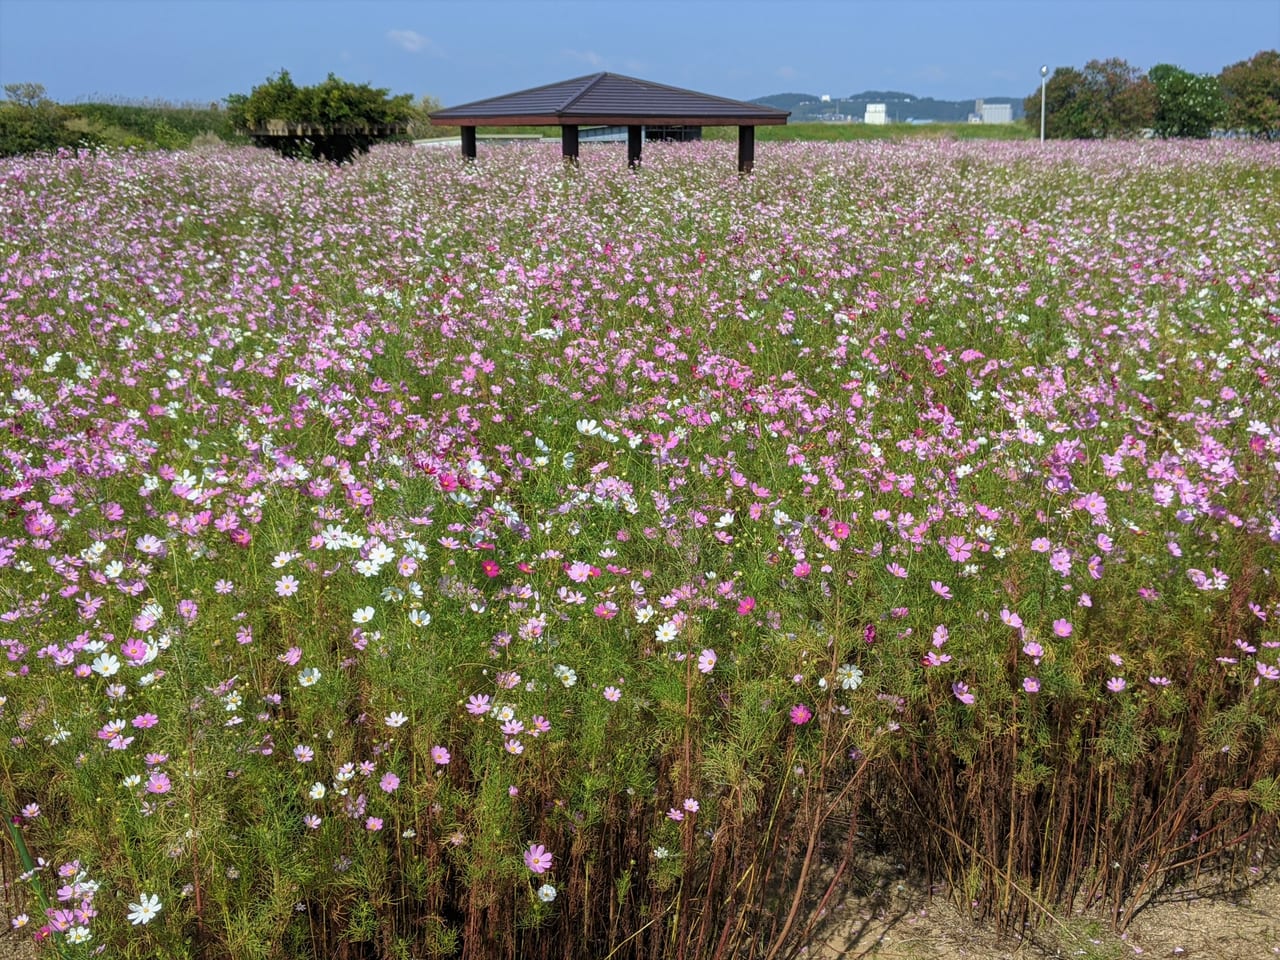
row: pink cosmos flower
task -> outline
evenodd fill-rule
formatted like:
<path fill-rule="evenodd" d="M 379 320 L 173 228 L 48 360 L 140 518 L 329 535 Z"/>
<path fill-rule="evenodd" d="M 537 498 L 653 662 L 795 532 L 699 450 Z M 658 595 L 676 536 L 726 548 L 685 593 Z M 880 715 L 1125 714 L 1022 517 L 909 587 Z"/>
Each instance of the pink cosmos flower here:
<path fill-rule="evenodd" d="M 949 536 L 946 541 L 946 547 L 949 558 L 955 562 L 961 563 L 967 561 L 972 555 L 974 544 L 970 543 L 962 536 Z"/>
<path fill-rule="evenodd" d="M 974 695 L 970 693 L 967 684 L 958 680 L 952 686 L 953 695 L 962 703 L 966 705 L 972 705 L 975 701 Z"/>
<path fill-rule="evenodd" d="M 1126 688 L 1127 684 L 1124 678 L 1118 677 L 1112 677 L 1107 681 L 1106 686 L 1109 691 L 1114 693 L 1118 693 L 1122 691 Z"/>
<path fill-rule="evenodd" d="M 451 754 L 445 747 L 437 745 L 431 748 L 430 754 L 433 762 L 438 765 L 447 765 L 451 759 Z"/>
<path fill-rule="evenodd" d="M 535 874 L 543 874 L 551 868 L 553 861 L 553 856 L 543 845 L 534 843 L 524 852 L 523 859 L 526 867 Z"/>
<path fill-rule="evenodd" d="M 172 786 L 170 779 L 163 771 L 153 771 L 149 776 L 145 786 L 146 791 L 153 794 L 163 794 L 169 792 Z"/>
<path fill-rule="evenodd" d="M 755 609 L 756 602 L 753 597 L 748 596 L 741 599 L 738 604 L 737 611 L 740 616 L 745 616 L 751 613 Z"/>
<path fill-rule="evenodd" d="M 491 699 L 489 695 L 471 695 L 468 700 L 466 707 L 467 711 L 474 716 L 480 716 L 488 712 L 491 707 Z"/>
<path fill-rule="evenodd" d="M 158 723 L 158 717 L 152 713 L 147 713 L 135 717 L 131 722 L 134 727 L 142 729 L 153 727 Z"/>
<path fill-rule="evenodd" d="M 394 772 L 386 772 L 382 777 L 379 784 L 380 788 L 385 792 L 390 793 L 394 792 L 400 784 L 400 779 Z"/>
<path fill-rule="evenodd" d="M 1053 622 L 1053 629 L 1055 634 L 1060 637 L 1066 637 L 1071 636 L 1073 629 L 1071 622 L 1065 619 L 1058 619 Z"/>
<path fill-rule="evenodd" d="M 380 818 L 371 816 L 366 819 L 365 826 L 366 830 L 372 832 L 376 832 L 381 830 L 383 826 L 383 820 Z"/>
<path fill-rule="evenodd" d="M 813 716 L 812 710 L 806 704 L 795 704 L 790 711 L 790 719 L 793 724 L 798 725 L 803 725 L 809 722 Z"/>
<path fill-rule="evenodd" d="M 906 578 L 908 574 L 907 570 L 897 562 L 893 562 L 886 565 L 886 570 L 892 575 L 899 578 Z"/>
<path fill-rule="evenodd" d="M 484 560 L 481 565 L 482 570 L 487 577 L 492 578 L 496 577 L 500 574 L 501 570 L 500 566 L 493 560 Z"/>
<path fill-rule="evenodd" d="M 709 674 L 715 667 L 717 660 L 717 653 L 712 649 L 704 649 L 699 656 L 697 663 L 698 670 L 705 674 Z"/>
<path fill-rule="evenodd" d="M 1025 692 L 1032 694 L 1039 692 L 1041 686 L 1038 678 L 1029 676 L 1023 678 L 1022 685 Z"/>
<path fill-rule="evenodd" d="M 952 599 L 952 594 L 950 588 L 938 581 L 931 581 L 931 588 L 935 593 L 944 599 Z"/>
<path fill-rule="evenodd" d="M 603 695 L 605 699 L 611 702 L 617 702 L 620 698 L 622 694 L 620 689 L 614 686 L 608 686 L 603 690 Z"/>

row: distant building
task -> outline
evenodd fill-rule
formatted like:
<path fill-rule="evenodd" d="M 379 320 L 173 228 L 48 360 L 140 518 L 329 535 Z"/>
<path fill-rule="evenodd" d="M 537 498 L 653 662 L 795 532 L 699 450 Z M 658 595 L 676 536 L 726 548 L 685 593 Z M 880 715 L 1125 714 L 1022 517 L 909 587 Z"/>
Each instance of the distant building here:
<path fill-rule="evenodd" d="M 980 99 L 976 99 L 974 112 L 969 115 L 968 122 L 972 123 L 995 124 L 1013 123 L 1012 104 L 989 104 Z"/>
<path fill-rule="evenodd" d="M 888 124 L 887 105 L 883 103 L 868 103 L 865 108 L 864 123 L 868 124 L 883 125 Z"/>

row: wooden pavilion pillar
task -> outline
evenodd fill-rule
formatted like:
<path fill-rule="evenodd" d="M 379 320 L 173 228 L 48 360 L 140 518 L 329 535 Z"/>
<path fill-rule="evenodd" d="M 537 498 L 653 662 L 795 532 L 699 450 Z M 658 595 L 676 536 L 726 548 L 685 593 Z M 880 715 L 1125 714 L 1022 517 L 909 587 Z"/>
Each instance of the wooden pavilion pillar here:
<path fill-rule="evenodd" d="M 463 158 L 469 160 L 475 160 L 477 155 L 477 139 L 475 126 L 464 126 L 460 128 L 461 138 L 461 153 Z"/>
<path fill-rule="evenodd" d="M 746 174 L 752 171 L 754 163 L 755 143 L 754 126 L 748 125 L 740 125 L 738 129 L 738 170 L 740 174 Z"/>
<path fill-rule="evenodd" d="M 566 163 L 577 164 L 579 152 L 579 129 L 577 125 L 566 124 L 561 126 L 562 132 L 562 154 Z"/>
<path fill-rule="evenodd" d="M 628 166 L 633 169 L 640 165 L 643 137 L 643 127 L 639 125 L 629 125 L 628 130 Z"/>

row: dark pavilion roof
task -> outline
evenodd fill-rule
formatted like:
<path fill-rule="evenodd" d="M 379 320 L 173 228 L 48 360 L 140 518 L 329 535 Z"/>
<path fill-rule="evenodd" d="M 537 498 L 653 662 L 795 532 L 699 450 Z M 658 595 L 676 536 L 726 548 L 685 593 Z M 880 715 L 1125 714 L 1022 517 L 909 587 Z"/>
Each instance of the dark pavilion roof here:
<path fill-rule="evenodd" d="M 433 123 L 455 126 L 638 124 L 663 125 L 744 126 L 785 124 L 790 113 L 779 109 L 714 96 L 606 72 L 602 72 L 437 111 L 429 115 Z"/>

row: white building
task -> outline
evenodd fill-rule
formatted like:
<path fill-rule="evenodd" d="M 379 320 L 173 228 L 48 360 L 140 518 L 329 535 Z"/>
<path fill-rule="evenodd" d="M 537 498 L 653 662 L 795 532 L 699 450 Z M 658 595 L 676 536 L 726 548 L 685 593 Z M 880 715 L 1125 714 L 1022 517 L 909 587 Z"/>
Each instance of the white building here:
<path fill-rule="evenodd" d="M 969 123 L 997 124 L 1013 123 L 1012 104 L 989 104 L 978 98 L 975 102 L 975 111 L 969 117 Z"/>
<path fill-rule="evenodd" d="M 887 105 L 882 103 L 870 103 L 865 106 L 864 123 L 868 124 L 883 125 L 888 124 L 887 109 Z"/>

